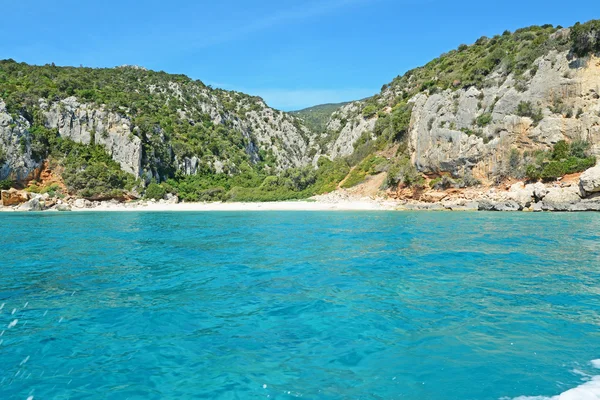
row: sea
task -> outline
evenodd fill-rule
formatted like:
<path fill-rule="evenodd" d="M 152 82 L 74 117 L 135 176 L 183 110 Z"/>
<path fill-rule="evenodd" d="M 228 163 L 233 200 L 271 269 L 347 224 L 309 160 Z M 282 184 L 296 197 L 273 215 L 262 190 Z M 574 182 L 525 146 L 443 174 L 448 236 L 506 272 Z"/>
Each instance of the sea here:
<path fill-rule="evenodd" d="M 160 212 L 6 213 L 0 214 L 0 399 L 278 399 L 585 400 L 600 399 L 600 214 L 413 212 L 259 212 Z"/>

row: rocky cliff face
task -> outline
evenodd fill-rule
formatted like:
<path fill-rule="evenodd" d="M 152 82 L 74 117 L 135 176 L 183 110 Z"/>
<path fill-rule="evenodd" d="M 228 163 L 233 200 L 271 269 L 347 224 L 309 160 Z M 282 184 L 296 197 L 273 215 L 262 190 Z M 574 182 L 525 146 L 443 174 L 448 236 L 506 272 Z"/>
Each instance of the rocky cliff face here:
<path fill-rule="evenodd" d="M 120 164 L 123 170 L 136 176 L 140 176 L 142 156 L 142 140 L 134 135 L 130 119 L 116 113 L 106 111 L 105 107 L 80 103 L 75 97 L 70 97 L 59 102 L 49 104 L 44 101 L 40 101 L 40 108 L 45 117 L 45 127 L 52 129 L 57 129 L 60 136 L 78 143 L 87 144 L 97 144 L 103 146 L 113 159 Z"/>
<path fill-rule="evenodd" d="M 84 144 L 96 144 L 102 146 L 124 171 L 143 178 L 162 180 L 176 172 L 191 175 L 209 170 L 214 173 L 237 173 L 241 159 L 235 155 L 242 151 L 251 163 L 268 160 L 275 171 L 308 165 L 317 157 L 318 151 L 315 144 L 315 135 L 293 116 L 270 108 L 260 98 L 210 88 L 192 81 L 164 81 L 160 83 L 141 86 L 154 101 L 166 109 L 175 110 L 174 116 L 156 117 L 136 114 L 127 105 L 115 108 L 73 96 L 55 102 L 40 98 L 32 100 L 37 103 L 29 113 L 42 115 L 42 123 L 45 128 L 57 131 L 60 137 Z M 32 136 L 29 132 L 33 123 L 22 116 L 10 113 L 1 101 L 0 119 L 0 155 L 5 154 L 2 158 L 0 177 L 15 180 L 26 180 L 40 164 L 32 155 Z M 189 127 L 202 126 L 201 133 L 206 135 L 206 130 L 215 132 L 208 138 L 218 143 L 225 143 L 226 151 L 213 147 L 201 138 L 182 134 L 178 138 L 175 127 L 182 125 Z"/>
<path fill-rule="evenodd" d="M 29 141 L 29 132 L 30 124 L 24 117 L 14 117 L 8 113 L 4 102 L 0 100 L 0 180 L 8 179 L 15 180 L 20 180 L 31 179 L 35 177 L 35 173 L 40 163 L 33 158 L 31 148 L 27 144 Z"/>
<path fill-rule="evenodd" d="M 472 168 L 479 177 L 488 179 L 496 175 L 507 161 L 513 148 L 519 151 L 549 150 L 553 144 L 561 140 L 585 140 L 592 144 L 592 154 L 600 155 L 600 61 L 594 57 L 585 62 L 569 61 L 567 52 L 552 52 L 534 62 L 534 68 L 529 75 L 534 75 L 526 82 L 517 82 L 512 75 L 502 82 L 497 75 L 487 78 L 483 89 L 472 88 L 455 91 L 449 90 L 431 95 L 422 93 L 411 99 L 413 107 L 409 139 L 409 149 L 413 162 L 423 172 L 434 172 L 446 171 L 459 176 L 467 168 Z M 529 104 L 537 115 L 532 118 L 519 109 L 519 104 Z"/>
<path fill-rule="evenodd" d="M 52 142 L 39 137 L 41 130 L 78 143 L 99 145 L 127 172 L 148 182 L 186 175 L 210 177 L 214 174 L 232 176 L 250 170 L 263 175 L 275 175 L 290 168 L 317 165 L 321 155 L 334 159 L 354 155 L 341 163 L 355 164 L 376 151 L 381 151 L 390 164 L 400 160 L 435 179 L 449 174 L 465 183 L 467 175 L 482 183 L 500 182 L 515 157 L 519 158 L 521 179 L 536 151 L 547 151 L 560 141 L 590 144 L 584 151 L 600 157 L 600 59 L 592 55 L 600 53 L 600 40 L 594 41 L 600 31 L 600 22 L 594 21 L 568 29 L 559 29 L 548 25 L 532 27 L 477 40 L 472 46 L 465 45 L 395 79 L 372 98 L 343 105 L 334 111 L 326 124 L 320 107 L 316 107 L 316 114 L 297 114 L 311 119 L 313 131 L 293 115 L 272 109 L 260 98 L 212 88 L 183 76 L 128 67 L 114 69 L 63 68 L 52 65 L 30 66 L 9 60 L 0 61 L 0 91 L 5 98 L 0 100 L 0 177 L 21 180 L 31 177 L 40 165 L 35 156 L 51 154 Z M 87 159 L 71 167 L 71 176 L 87 169 Z M 586 153 L 576 159 L 594 163 L 594 159 Z M 205 190 L 213 182 L 198 184 L 197 193 Z M 552 160 L 546 157 L 539 166 L 545 168 Z M 110 160 L 102 159 L 98 163 L 108 166 Z"/>
<path fill-rule="evenodd" d="M 362 102 L 354 102 L 347 105 L 343 106 L 333 114 L 327 125 L 327 130 L 335 133 L 327 148 L 327 153 L 330 157 L 334 158 L 347 156 L 353 153 L 354 149 L 354 144 L 365 132 L 372 133 L 377 119 L 375 117 L 371 118 L 364 118 L 360 112 L 363 107 Z"/>
<path fill-rule="evenodd" d="M 296 118 L 288 114 L 268 107 L 261 98 L 246 96 L 240 93 L 215 90 L 200 86 L 171 82 L 166 85 L 154 85 L 149 87 L 150 93 L 158 93 L 169 99 L 175 99 L 182 106 L 177 110 L 181 118 L 192 124 L 198 123 L 194 116 L 202 115 L 208 116 L 213 124 L 227 126 L 240 133 L 246 140 L 245 151 L 255 163 L 261 158 L 261 152 L 271 153 L 276 161 L 276 169 L 281 170 L 308 165 L 316 155 L 315 142 L 315 135 Z M 177 168 L 189 174 L 195 174 L 200 164 L 200 156 L 188 156 L 182 157 L 175 155 Z M 211 164 L 215 172 L 222 172 L 230 164 L 230 160 L 214 157 Z"/>
<path fill-rule="evenodd" d="M 481 39 L 475 45 L 454 51 L 435 60 L 426 66 L 409 72 L 383 88 L 381 93 L 370 99 L 348 104 L 332 115 L 328 127 L 335 137 L 329 148 L 329 154 L 334 157 L 344 156 L 353 152 L 353 143 L 366 133 L 374 138 L 378 120 L 390 114 L 397 103 L 407 103 L 412 108 L 409 125 L 405 137 L 409 157 L 422 173 L 449 173 L 456 177 L 463 176 L 467 171 L 483 181 L 492 181 L 505 173 L 511 154 L 517 151 L 520 156 L 540 150 L 550 150 L 554 144 L 562 140 L 569 142 L 584 141 L 591 145 L 590 154 L 600 156 L 600 59 L 590 54 L 577 58 L 572 49 L 571 29 L 555 29 L 546 37 L 538 36 L 541 44 L 531 47 L 527 56 L 535 51 L 544 54 L 525 64 L 527 69 L 506 73 L 506 65 L 521 56 L 522 43 L 531 46 L 533 35 L 548 28 L 533 28 L 513 34 Z M 489 59 L 497 66 L 488 67 L 490 72 L 475 84 L 466 85 L 458 79 L 448 84 L 439 81 L 451 79 L 454 69 L 472 68 L 478 74 L 477 67 L 463 60 L 473 57 L 473 63 Z M 512 40 L 512 50 L 498 50 L 503 40 Z M 368 106 L 374 108 L 377 112 L 365 112 Z M 463 62 L 460 68 L 453 63 Z"/>

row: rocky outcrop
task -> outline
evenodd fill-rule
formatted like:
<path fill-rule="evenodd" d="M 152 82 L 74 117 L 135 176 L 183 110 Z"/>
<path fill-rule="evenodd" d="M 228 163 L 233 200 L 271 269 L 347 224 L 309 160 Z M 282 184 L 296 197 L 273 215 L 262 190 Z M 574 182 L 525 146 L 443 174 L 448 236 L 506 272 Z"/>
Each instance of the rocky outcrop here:
<path fill-rule="evenodd" d="M 120 164 L 123 170 L 136 176 L 140 176 L 142 156 L 142 146 L 141 139 L 134 135 L 130 119 L 116 113 L 107 111 L 104 106 L 80 103 L 75 97 L 71 97 L 50 105 L 44 101 L 40 101 L 40 108 L 45 113 L 46 127 L 52 129 L 57 129 L 60 136 L 84 144 L 97 144 L 103 146 L 113 159 Z"/>
<path fill-rule="evenodd" d="M 574 59 L 568 51 L 552 50 L 532 63 L 530 70 L 517 77 L 513 74 L 505 76 L 499 69 L 488 75 L 481 85 L 458 89 L 436 90 L 422 90 L 408 100 L 412 107 L 408 138 L 408 152 L 414 164 L 421 172 L 435 174 L 447 171 L 455 177 L 463 177 L 468 172 L 481 181 L 493 183 L 499 177 L 506 176 L 510 163 L 511 152 L 517 151 L 521 158 L 524 152 L 532 153 L 537 150 L 550 150 L 560 139 L 569 142 L 580 140 L 590 142 L 592 155 L 600 156 L 600 59 L 592 56 L 586 59 Z M 329 149 L 331 157 L 348 156 L 354 149 L 353 145 L 365 132 L 372 133 L 378 118 L 365 119 L 361 113 L 367 102 L 359 101 L 345 106 L 333 114 L 328 125 L 329 132 L 339 132 Z M 404 93 L 395 91 L 393 85 L 389 85 L 369 101 L 377 103 L 381 113 L 391 113 L 390 105 Z M 520 103 L 530 105 L 529 112 L 518 111 Z M 568 37 L 569 30 L 562 30 L 555 34 Z"/>
<path fill-rule="evenodd" d="M 18 181 L 34 178 L 40 165 L 39 161 L 34 159 L 29 143 L 29 122 L 21 116 L 13 116 L 7 110 L 4 102 L 0 98 L 0 180 L 8 179 Z"/>
<path fill-rule="evenodd" d="M 542 200 L 542 208 L 547 211 L 570 211 L 574 205 L 580 202 L 581 198 L 579 188 L 575 186 L 570 186 L 563 188 L 550 188 Z"/>
<path fill-rule="evenodd" d="M 86 199 L 78 199 L 73 202 L 73 207 L 81 209 L 86 208 L 91 208 L 93 204 L 92 202 Z"/>
<path fill-rule="evenodd" d="M 159 93 L 167 97 L 173 97 L 183 102 L 184 108 L 179 111 L 179 116 L 193 124 L 200 123 L 189 116 L 200 113 L 207 116 L 213 124 L 231 127 L 242 135 L 247 143 L 245 150 L 253 162 L 259 162 L 262 153 L 267 154 L 271 153 L 276 161 L 275 169 L 280 170 L 308 165 L 318 157 L 319 152 L 317 148 L 315 135 L 294 116 L 268 107 L 262 99 L 248 96 L 235 92 L 217 91 L 192 85 L 186 85 L 172 82 L 165 86 L 154 86 L 149 89 L 153 93 Z M 200 166 L 200 156 L 175 157 L 176 168 L 186 174 L 194 174 Z M 213 156 L 209 163 L 214 173 L 228 173 L 235 170 L 236 166 L 229 159 Z M 195 101 L 188 101 L 189 97 Z"/>
<path fill-rule="evenodd" d="M 18 209 L 20 211 L 42 211 L 45 207 L 43 200 L 41 201 L 39 197 L 35 197 L 20 205 Z"/>
<path fill-rule="evenodd" d="M 29 200 L 29 193 L 25 191 L 20 191 L 14 188 L 7 190 L 1 190 L 1 202 L 3 206 L 13 206 L 22 204 Z"/>
<path fill-rule="evenodd" d="M 457 90 L 449 90 L 429 95 L 423 92 L 411 99 L 413 106 L 411 125 L 409 136 L 409 149 L 415 165 L 423 172 L 447 171 L 460 176 L 465 169 L 473 169 L 478 178 L 490 178 L 500 174 L 513 148 L 519 151 L 547 150 L 559 140 L 587 140 L 593 144 L 592 151 L 595 155 L 600 154 L 600 104 L 597 100 L 599 81 L 593 77 L 600 77 L 600 65 L 595 58 L 581 68 L 569 61 L 567 53 L 553 51 L 534 62 L 535 74 L 525 83 L 516 81 L 512 75 L 503 81 L 498 75 L 492 74 L 483 85 L 483 89 L 472 88 Z M 530 103 L 535 110 L 541 110 L 543 118 L 537 124 L 528 116 L 519 116 L 517 110 L 521 102 Z M 567 115 L 558 114 L 552 106 L 558 102 L 562 108 L 574 110 Z"/>
<path fill-rule="evenodd" d="M 588 195 L 595 193 L 600 192 L 600 165 L 598 165 L 585 171 L 580 177 L 580 188 L 582 192 Z"/>
<path fill-rule="evenodd" d="M 354 143 L 366 132 L 372 132 L 377 121 L 377 117 L 365 118 L 359 113 L 362 108 L 362 102 L 355 102 L 344 106 L 334 113 L 327 126 L 328 131 L 337 133 L 335 139 L 328 145 L 327 154 L 332 158 L 343 157 L 352 154 L 354 150 Z"/>
<path fill-rule="evenodd" d="M 249 135 L 254 135 L 258 148 L 251 148 L 246 150 L 254 154 L 256 158 L 260 149 L 267 151 L 272 151 L 277 160 L 277 168 L 281 170 L 288 168 L 305 166 L 312 162 L 316 153 L 311 155 L 311 149 L 315 147 L 314 138 L 309 130 L 299 124 L 294 124 L 294 118 L 287 114 L 266 107 L 259 111 L 253 111 L 246 113 L 246 120 L 240 124 L 243 132 Z"/>

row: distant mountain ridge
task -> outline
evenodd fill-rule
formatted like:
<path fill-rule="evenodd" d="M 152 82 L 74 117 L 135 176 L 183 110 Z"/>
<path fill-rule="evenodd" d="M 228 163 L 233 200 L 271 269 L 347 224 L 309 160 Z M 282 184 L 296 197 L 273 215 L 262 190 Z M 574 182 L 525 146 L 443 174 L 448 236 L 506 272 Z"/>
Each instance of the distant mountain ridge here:
<path fill-rule="evenodd" d="M 290 114 L 296 116 L 302 120 L 308 128 L 317 133 L 324 133 L 327 127 L 327 123 L 334 112 L 343 106 L 348 104 L 351 102 L 343 102 L 341 103 L 331 103 L 313 106 L 300 110 L 290 112 Z"/>

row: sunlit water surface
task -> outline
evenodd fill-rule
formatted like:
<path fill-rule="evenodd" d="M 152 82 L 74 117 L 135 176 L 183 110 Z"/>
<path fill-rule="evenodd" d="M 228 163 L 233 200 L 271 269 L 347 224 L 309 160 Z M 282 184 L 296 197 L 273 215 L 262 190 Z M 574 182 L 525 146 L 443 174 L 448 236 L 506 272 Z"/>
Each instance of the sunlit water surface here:
<path fill-rule="evenodd" d="M 523 398 L 600 399 L 600 324 L 600 214 L 542 214 L 343 212 L 261 212 L 253 213 L 120 213 L 0 214 L 0 399 L 188 399 L 505 399 Z"/>

